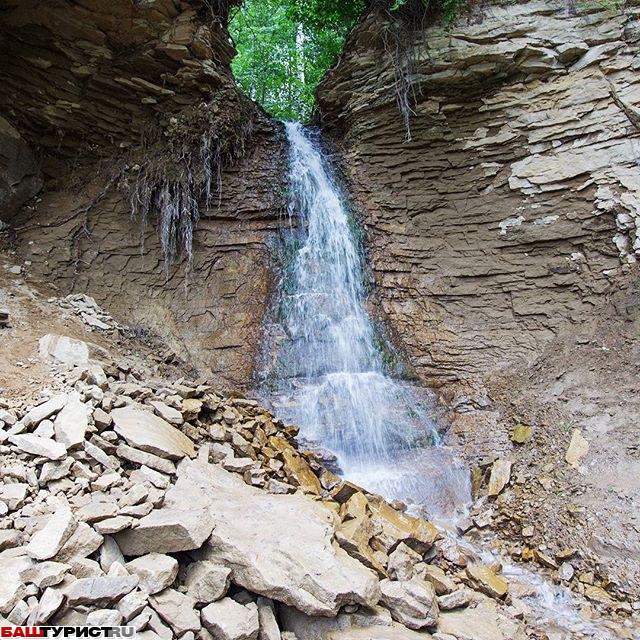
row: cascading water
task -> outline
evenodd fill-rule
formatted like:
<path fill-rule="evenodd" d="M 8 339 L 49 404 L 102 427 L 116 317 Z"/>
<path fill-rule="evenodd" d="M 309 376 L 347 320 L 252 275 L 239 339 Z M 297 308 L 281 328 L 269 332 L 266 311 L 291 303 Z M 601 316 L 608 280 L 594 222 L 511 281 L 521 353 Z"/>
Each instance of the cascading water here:
<path fill-rule="evenodd" d="M 430 417 L 432 406 L 426 391 L 412 388 L 409 384 L 392 378 L 386 371 L 383 343 L 366 308 L 367 298 L 364 267 L 353 224 L 343 197 L 320 152 L 299 124 L 290 122 L 286 125 L 290 148 L 290 220 L 296 223 L 286 240 L 290 261 L 283 280 L 279 302 L 279 325 L 282 330 L 271 378 L 277 373 L 273 403 L 282 417 L 301 426 L 303 438 L 317 441 L 336 454 L 345 476 L 390 498 L 409 499 L 427 505 L 436 513 L 450 512 L 470 499 L 467 471 L 452 458 L 444 462 L 447 449 L 430 447 L 440 439 Z"/>
<path fill-rule="evenodd" d="M 455 536 L 452 523 L 471 498 L 468 472 L 452 453 L 442 446 L 431 415 L 433 406 L 427 393 L 389 375 L 381 347 L 382 341 L 367 310 L 367 296 L 364 267 L 353 224 L 340 191 L 321 153 L 299 123 L 286 124 L 290 148 L 290 227 L 285 240 L 285 253 L 290 256 L 281 285 L 271 336 L 273 358 L 266 371 L 262 394 L 282 419 L 300 426 L 302 438 L 316 441 L 336 454 L 343 472 L 347 478 L 390 499 L 400 498 L 423 509 L 442 525 L 445 536 L 466 549 L 469 555 L 489 564 L 500 561 L 506 574 L 530 587 L 535 594 L 526 599 L 533 612 L 526 619 L 555 640 L 568 640 L 575 637 L 613 640 L 606 621 L 583 621 L 571 592 Z"/>

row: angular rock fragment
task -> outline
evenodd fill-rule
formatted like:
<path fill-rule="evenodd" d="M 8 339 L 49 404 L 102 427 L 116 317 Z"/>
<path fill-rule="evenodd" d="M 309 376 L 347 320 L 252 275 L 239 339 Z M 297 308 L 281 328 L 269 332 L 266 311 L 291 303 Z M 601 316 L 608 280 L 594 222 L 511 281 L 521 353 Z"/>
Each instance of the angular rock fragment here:
<path fill-rule="evenodd" d="M 589 451 L 589 442 L 582 434 L 582 429 L 573 429 L 571 440 L 565 455 L 565 459 L 568 464 L 575 467 L 580 461 Z"/>
<path fill-rule="evenodd" d="M 93 626 L 102 627 L 120 626 L 123 621 L 123 616 L 119 611 L 111 609 L 99 609 L 87 613 L 86 626 L 93 627 Z"/>
<path fill-rule="evenodd" d="M 79 446 L 84 442 L 86 431 L 88 427 L 88 419 L 89 407 L 82 402 L 78 393 L 74 391 L 69 394 L 68 399 L 64 407 L 58 414 L 54 422 L 55 437 L 57 441 L 62 443 L 69 449 Z"/>
<path fill-rule="evenodd" d="M 258 611 L 254 608 L 249 608 L 240 604 L 229 598 L 225 598 L 202 609 L 201 616 L 204 627 L 216 638 L 223 640 L 257 640 L 259 627 Z"/>
<path fill-rule="evenodd" d="M 182 460 L 178 468 L 177 485 L 168 491 L 166 499 L 170 503 L 184 501 L 183 496 L 190 496 L 193 504 L 195 497 L 216 522 L 208 545 L 203 551 L 203 557 L 232 569 L 234 582 L 253 592 L 286 603 L 312 615 L 335 615 L 344 604 L 356 603 L 373 606 L 379 598 L 379 588 L 374 574 L 331 543 L 335 534 L 333 513 L 301 496 L 268 494 L 247 485 L 239 478 L 216 466 L 197 461 Z"/>
<path fill-rule="evenodd" d="M 55 395 L 45 402 L 32 408 L 22 419 L 21 422 L 27 427 L 38 425 L 42 421 L 50 417 L 61 410 L 65 406 L 68 397 L 66 393 L 62 393 Z"/>
<path fill-rule="evenodd" d="M 201 627 L 200 616 L 195 609 L 195 603 L 194 599 L 173 589 L 167 589 L 150 597 L 149 601 L 151 605 L 162 619 L 170 625 L 175 634 L 179 636 L 188 631 L 198 631 Z"/>
<path fill-rule="evenodd" d="M 103 542 L 103 536 L 99 534 L 90 526 L 84 522 L 80 522 L 71 536 L 56 555 L 55 560 L 59 562 L 69 562 L 73 559 L 85 558 L 97 550 Z"/>
<path fill-rule="evenodd" d="M 258 640 L 281 640 L 281 635 L 276 618 L 274 603 L 270 598 L 258 597 L 257 602 L 257 606 L 259 625 L 259 631 Z"/>
<path fill-rule="evenodd" d="M 148 515 L 140 519 L 136 528 L 127 530 L 115 535 L 115 539 L 124 555 L 137 556 L 152 552 L 167 553 L 199 549 L 210 534 L 214 525 L 211 515 L 202 509 L 189 510 L 164 507 L 153 511 Z M 190 505 L 190 496 L 184 496 L 180 502 L 183 507 Z"/>
<path fill-rule="evenodd" d="M 204 604 L 219 600 L 226 594 L 229 588 L 231 579 L 231 571 L 229 568 L 220 566 L 212 562 L 204 561 L 198 561 L 189 565 L 186 570 L 185 580 L 184 582 L 188 593 L 195 599 L 197 604 Z"/>
<path fill-rule="evenodd" d="M 35 584 L 38 588 L 43 589 L 60 583 L 71 568 L 69 564 L 50 561 L 46 561 L 35 564 L 21 572 L 21 579 L 27 584 L 31 583 Z"/>
<path fill-rule="evenodd" d="M 487 595 L 494 598 L 502 598 L 508 593 L 509 585 L 505 579 L 498 575 L 489 567 L 485 565 L 473 565 L 466 568 L 466 574 L 474 586 Z"/>
<path fill-rule="evenodd" d="M 382 594 L 381 601 L 389 610 L 393 619 L 403 624 L 409 628 L 417 630 L 436 626 L 438 619 L 438 606 L 435 591 L 431 583 L 416 578 L 406 581 L 391 581 L 387 579 L 381 581 L 380 586 Z"/>
<path fill-rule="evenodd" d="M 34 434 L 22 434 L 20 435 L 14 435 L 9 437 L 9 441 L 21 450 L 32 455 L 45 457 L 51 460 L 63 460 L 66 456 L 67 450 L 65 445 L 50 438 L 41 437 Z"/>
<path fill-rule="evenodd" d="M 45 516 L 46 520 L 45 526 L 35 533 L 28 544 L 25 548 L 28 554 L 33 558 L 40 560 L 46 560 L 55 556 L 59 552 L 75 531 L 78 525 L 77 519 L 67 507 L 61 507 L 49 516 Z"/>
<path fill-rule="evenodd" d="M 137 575 L 140 579 L 140 587 L 150 594 L 154 594 L 164 590 L 173 584 L 178 572 L 178 561 L 170 556 L 158 553 L 150 553 L 128 562 L 125 566 L 130 573 Z"/>
<path fill-rule="evenodd" d="M 494 461 L 491 471 L 489 482 L 488 495 L 492 497 L 498 496 L 505 486 L 509 483 L 511 475 L 511 469 L 512 465 L 511 461 L 502 459 Z"/>
<path fill-rule="evenodd" d="M 21 573 L 32 566 L 33 562 L 27 555 L 12 555 L 14 551 L 6 551 L 0 554 L 0 568 L 1 572 L 0 587 L 0 613 L 4 614 L 8 614 L 18 602 L 22 599 L 26 592 L 26 586 L 21 577 Z"/>
<path fill-rule="evenodd" d="M 135 589 L 139 581 L 138 576 L 130 576 L 104 576 L 79 579 L 69 585 L 64 591 L 70 605 L 104 605 L 113 604 L 122 597 Z"/>
<path fill-rule="evenodd" d="M 39 343 L 39 349 L 40 357 L 44 360 L 58 364 L 87 365 L 89 358 L 89 349 L 87 343 L 82 341 L 65 336 L 54 334 L 48 334 L 40 338 Z"/>
<path fill-rule="evenodd" d="M 195 457 L 195 449 L 192 441 L 186 436 L 164 420 L 147 411 L 126 407 L 113 410 L 111 414 L 114 421 L 114 430 L 126 440 L 133 447 L 163 457 L 173 459 L 179 459 L 185 456 Z"/>

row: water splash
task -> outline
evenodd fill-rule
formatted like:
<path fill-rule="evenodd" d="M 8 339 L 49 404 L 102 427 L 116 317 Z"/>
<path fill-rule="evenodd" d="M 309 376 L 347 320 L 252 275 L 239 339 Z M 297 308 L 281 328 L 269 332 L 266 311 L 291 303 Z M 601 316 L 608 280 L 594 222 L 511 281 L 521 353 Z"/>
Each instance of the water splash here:
<path fill-rule="evenodd" d="M 290 147 L 290 226 L 287 243 L 290 260 L 282 283 L 279 302 L 280 335 L 276 363 L 271 369 L 271 378 L 276 377 L 272 403 L 284 419 L 300 425 L 302 437 L 320 442 L 336 454 L 345 476 L 389 498 L 418 500 L 438 511 L 454 511 L 470 500 L 468 473 L 444 448 L 435 451 L 430 446 L 440 441 L 433 419 L 433 398 L 429 392 L 391 377 L 385 365 L 383 342 L 366 308 L 367 296 L 363 257 L 358 245 L 354 223 L 342 194 L 320 152 L 300 124 L 289 122 L 286 126 Z"/>

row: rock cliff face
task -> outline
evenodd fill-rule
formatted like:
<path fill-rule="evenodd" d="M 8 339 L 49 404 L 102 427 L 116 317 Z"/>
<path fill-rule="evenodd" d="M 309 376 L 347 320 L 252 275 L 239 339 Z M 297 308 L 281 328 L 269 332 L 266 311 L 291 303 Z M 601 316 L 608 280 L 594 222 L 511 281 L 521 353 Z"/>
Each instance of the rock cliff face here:
<path fill-rule="evenodd" d="M 349 181 L 368 228 L 373 268 L 383 310 L 399 333 L 414 367 L 425 380 L 445 381 L 474 376 L 503 365 L 534 358 L 553 337 L 580 324 L 606 305 L 608 292 L 620 287 L 640 252 L 638 232 L 640 197 L 638 166 L 640 154 L 637 8 L 621 14 L 597 8 L 571 13 L 561 2 L 529 2 L 514 4 L 493 3 L 456 24 L 448 34 L 439 25 L 420 29 L 410 26 L 410 11 L 391 13 L 375 7 L 352 34 L 342 58 L 321 84 L 318 94 L 324 128 L 340 140 Z M 410 131 L 410 140 L 397 104 L 405 103 Z"/>
<path fill-rule="evenodd" d="M 525 560 L 538 545 L 574 547 L 625 589 L 638 593 L 639 531 L 629 506 L 638 500 L 639 457 L 633 443 L 638 440 L 635 360 L 639 351 L 637 269 L 640 198 L 639 62 L 640 34 L 637 3 L 628 3 L 623 11 L 567 6 L 560 2 L 485 3 L 446 32 L 439 26 L 415 27 L 415 5 L 408 2 L 400 12 L 388 12 L 376 2 L 350 36 L 344 54 L 317 90 L 321 121 L 341 155 L 347 181 L 364 219 L 381 314 L 386 316 L 417 375 L 438 386 L 453 409 L 449 440 L 461 445 L 479 478 L 496 457 L 513 462 L 515 485 L 494 505 L 511 529 L 500 530 L 514 557 Z M 575 467 L 568 464 L 572 426 L 581 428 L 590 450 Z M 530 442 L 519 444 L 513 433 L 523 425 L 534 433 Z M 530 470 L 535 483 L 522 480 Z"/>
<path fill-rule="evenodd" d="M 7 3 L 0 17 L 3 92 L 0 109 L 37 156 L 47 188 L 16 216 L 15 209 L 38 190 L 40 177 L 32 177 L 31 152 L 15 137 L 2 135 L 7 156 L 21 151 L 27 165 L 19 176 L 1 174 L 0 196 L 12 206 L 3 208 L 2 218 L 12 222 L 19 251 L 33 280 L 50 283 L 55 293 L 90 292 L 126 322 L 151 328 L 166 337 L 176 350 L 226 382 L 246 386 L 250 379 L 270 277 L 268 244 L 279 220 L 283 151 L 281 131 L 240 93 L 228 68 L 234 53 L 225 24 L 229 2 L 155 0 L 141 3 L 124 0 L 70 3 L 54 0 Z M 188 264 L 188 256 L 168 264 L 162 257 L 190 247 L 197 216 L 201 217 L 193 243 L 193 262 Z M 165 189 L 184 204 L 157 217 L 157 205 Z M 210 204 L 196 213 L 184 203 L 201 195 L 211 186 Z M 160 243 L 155 226 L 166 226 Z"/>

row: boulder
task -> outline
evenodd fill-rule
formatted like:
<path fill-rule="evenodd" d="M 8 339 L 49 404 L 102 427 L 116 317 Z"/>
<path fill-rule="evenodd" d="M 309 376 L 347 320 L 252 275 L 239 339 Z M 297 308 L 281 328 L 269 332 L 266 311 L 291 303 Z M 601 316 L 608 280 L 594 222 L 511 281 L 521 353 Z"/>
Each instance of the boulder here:
<path fill-rule="evenodd" d="M 176 635 L 179 636 L 189 631 L 198 631 L 201 627 L 200 616 L 195 609 L 195 600 L 189 596 L 181 593 L 173 589 L 166 589 L 150 597 L 149 601 L 151 605 L 161 618 L 170 625 Z"/>
<path fill-rule="evenodd" d="M 158 553 L 150 553 L 132 560 L 125 565 L 129 572 L 136 575 L 140 578 L 140 587 L 150 594 L 154 594 L 164 590 L 174 582 L 178 572 L 178 564 L 177 560 L 169 556 Z"/>
<path fill-rule="evenodd" d="M 389 610 L 393 619 L 410 628 L 417 630 L 429 627 L 433 627 L 437 624 L 438 616 L 438 606 L 435 591 L 432 584 L 419 578 L 415 578 L 405 581 L 393 581 L 385 579 L 380 582 L 381 594 L 381 601 Z"/>
<path fill-rule="evenodd" d="M 190 564 L 187 568 L 184 583 L 188 593 L 195 599 L 197 604 L 206 604 L 220 599 L 226 595 L 230 585 L 231 571 L 229 568 L 220 566 L 208 561 L 198 561 Z"/>
<path fill-rule="evenodd" d="M 335 536 L 334 513 L 300 495 L 278 495 L 268 494 L 247 485 L 238 477 L 206 462 L 183 460 L 178 467 L 178 481 L 165 497 L 168 503 L 198 502 L 212 517 L 215 525 L 208 544 L 203 550 L 203 558 L 232 569 L 232 581 L 253 592 L 297 608 L 311 615 L 335 615 L 344 604 L 356 603 L 371 606 L 377 603 L 380 592 L 375 575 L 331 542 Z"/>
<path fill-rule="evenodd" d="M 201 610 L 201 616 L 204 627 L 218 640 L 256 640 L 259 632 L 259 620 L 256 608 L 244 606 L 229 598 L 225 598 L 210 604 Z"/>
<path fill-rule="evenodd" d="M 117 533 L 114 537 L 124 555 L 138 556 L 152 552 L 161 553 L 168 553 L 198 549 L 210 535 L 214 525 L 213 517 L 204 509 L 185 509 L 192 501 L 190 496 L 183 496 L 183 500 L 179 502 L 177 507 L 164 507 L 156 509 L 138 521 L 136 528 Z"/>
<path fill-rule="evenodd" d="M 177 429 L 161 418 L 147 411 L 130 407 L 124 407 L 111 411 L 114 422 L 114 430 L 126 440 L 133 447 L 164 458 L 179 459 L 185 456 L 195 457 L 195 449 L 192 441 Z"/>
<path fill-rule="evenodd" d="M 68 337 L 55 334 L 48 334 L 40 338 L 39 343 L 39 349 L 40 357 L 44 360 L 56 364 L 85 365 L 89 362 L 89 347 L 86 342 Z"/>
<path fill-rule="evenodd" d="M 88 421 L 89 407 L 81 401 L 78 392 L 74 391 L 69 394 L 67 402 L 56 418 L 54 424 L 55 437 L 58 442 L 62 442 L 68 449 L 78 446 L 83 443 L 88 425 Z"/>
<path fill-rule="evenodd" d="M 37 456 L 41 456 L 53 460 L 61 460 L 65 458 L 67 451 L 66 447 L 63 443 L 57 442 L 50 438 L 41 437 L 34 434 L 23 434 L 21 435 L 14 435 L 9 437 L 9 441 L 22 451 Z"/>
<path fill-rule="evenodd" d="M 46 560 L 55 556 L 63 547 L 75 531 L 78 525 L 77 520 L 68 507 L 60 507 L 52 514 L 45 517 L 46 521 L 43 527 L 33 534 L 30 541 L 25 548 L 30 557 L 40 560 Z"/>
<path fill-rule="evenodd" d="M 65 588 L 64 592 L 70 605 L 108 605 L 116 603 L 120 598 L 134 590 L 138 584 L 139 580 L 138 576 L 103 576 L 78 579 Z"/>

